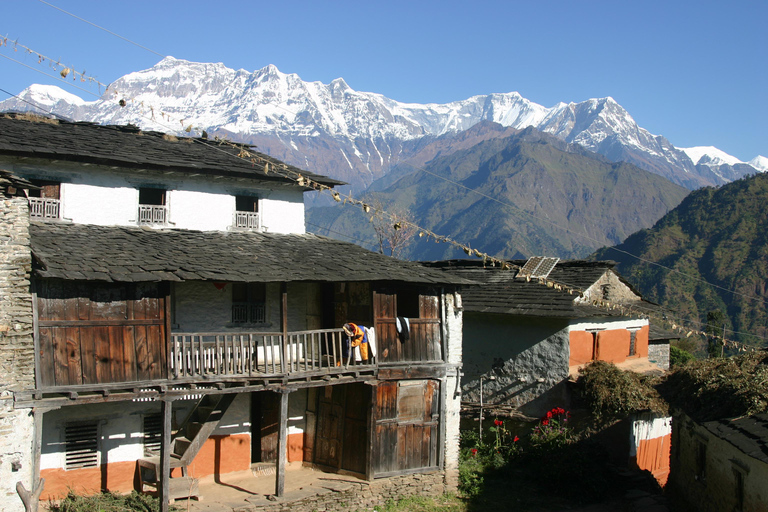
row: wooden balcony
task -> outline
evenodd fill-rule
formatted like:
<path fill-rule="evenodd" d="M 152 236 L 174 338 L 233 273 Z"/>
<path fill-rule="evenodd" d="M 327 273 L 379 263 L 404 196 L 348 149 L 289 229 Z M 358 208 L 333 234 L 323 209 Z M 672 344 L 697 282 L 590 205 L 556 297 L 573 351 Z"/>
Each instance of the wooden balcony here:
<path fill-rule="evenodd" d="M 346 337 L 341 329 L 326 329 L 291 332 L 284 338 L 283 333 L 255 333 L 251 332 L 235 333 L 173 333 L 170 354 L 170 379 L 205 379 L 268 377 L 278 376 L 299 377 L 349 371 L 350 366 L 362 366 L 373 368 L 374 364 L 355 361 L 356 349 L 345 350 Z"/>
<path fill-rule="evenodd" d="M 46 198 L 30 197 L 29 199 L 30 217 L 37 219 L 60 219 L 60 199 Z"/>

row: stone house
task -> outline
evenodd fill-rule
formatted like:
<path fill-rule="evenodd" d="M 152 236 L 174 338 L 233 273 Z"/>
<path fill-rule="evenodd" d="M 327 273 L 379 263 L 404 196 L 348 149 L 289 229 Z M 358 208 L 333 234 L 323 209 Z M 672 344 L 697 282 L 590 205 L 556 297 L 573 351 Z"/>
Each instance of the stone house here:
<path fill-rule="evenodd" d="M 103 126 L 5 114 L 0 117 L 0 159 L 2 198 L 0 273 L 0 359 L 4 365 L 0 385 L 0 510 L 24 510 L 13 486 L 35 489 L 40 476 L 46 480 L 40 499 L 61 497 L 69 488 L 81 492 L 145 490 L 161 494 L 164 508 L 170 498 L 194 494 L 195 478 L 265 466 L 274 470 L 276 496 L 284 491 L 287 464 L 304 464 L 330 471 L 345 471 L 369 480 L 411 475 L 442 490 L 456 486 L 458 459 L 459 370 L 461 361 L 460 277 L 372 253 L 354 245 L 305 233 L 303 193 L 311 189 L 306 179 L 329 189 L 341 183 L 285 165 L 248 147 L 200 139 L 181 139 L 128 126 Z M 348 321 L 373 327 L 376 356 L 364 362 L 348 347 L 340 325 Z M 399 340 L 395 327 L 397 316 L 410 318 L 411 334 L 408 343 Z"/>
<path fill-rule="evenodd" d="M 484 265 L 481 261 L 457 260 L 428 263 L 453 275 L 473 281 L 478 284 L 462 287 L 463 329 L 464 350 L 463 354 L 462 403 L 466 408 L 477 409 L 482 401 L 485 409 L 537 418 L 553 407 L 570 407 L 571 400 L 568 382 L 577 377 L 579 368 L 595 360 L 611 362 L 624 369 L 640 372 L 660 372 L 669 367 L 669 342 L 672 335 L 650 324 L 645 313 L 656 306 L 647 302 L 615 271 L 613 262 L 573 261 L 537 257 L 526 261 L 512 261 L 520 270 L 503 270 L 498 266 Z M 664 482 L 669 470 L 670 419 L 641 416 L 633 420 L 626 430 L 625 443 L 630 465 L 650 470 Z M 624 309 L 600 306 L 601 301 L 624 305 Z"/>
<path fill-rule="evenodd" d="M 768 414 L 758 414 L 750 416 L 698 422 L 681 412 L 675 415 L 673 439 L 671 483 L 695 509 L 704 512 L 711 511 L 768 512 Z"/>

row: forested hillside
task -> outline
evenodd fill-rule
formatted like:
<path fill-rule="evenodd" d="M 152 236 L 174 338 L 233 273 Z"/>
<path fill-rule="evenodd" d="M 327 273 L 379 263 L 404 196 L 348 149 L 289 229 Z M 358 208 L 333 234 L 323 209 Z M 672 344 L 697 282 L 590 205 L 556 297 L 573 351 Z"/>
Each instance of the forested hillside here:
<path fill-rule="evenodd" d="M 401 166 L 392 173 L 400 179 L 382 186 L 372 186 L 379 201 L 387 207 L 409 212 L 416 223 L 435 232 L 478 248 L 492 256 L 508 259 L 544 255 L 572 258 L 584 257 L 602 245 L 615 244 L 639 229 L 650 226 L 683 199 L 688 191 L 658 175 L 647 172 L 627 163 L 614 163 L 601 156 L 532 129 L 527 129 L 509 136 L 487 140 L 444 156 L 440 154 L 422 167 Z M 309 230 L 332 236 L 341 233 L 359 241 L 373 239 L 370 218 L 359 209 L 312 208 L 308 214 Z M 411 259 L 432 260 L 466 256 L 463 252 L 447 245 L 417 239 L 401 256 Z"/>
<path fill-rule="evenodd" d="M 727 315 L 726 337 L 755 345 L 765 345 L 768 334 L 768 309 L 766 305 L 768 282 L 768 173 L 744 178 L 718 188 L 707 187 L 693 192 L 676 208 L 666 215 L 652 228 L 638 231 L 614 249 L 605 247 L 592 256 L 598 259 L 611 259 L 619 262 L 619 271 L 649 299 L 678 311 L 685 316 L 706 322 L 707 312 L 719 310 Z M 641 260 L 655 262 L 660 265 L 648 264 Z"/>

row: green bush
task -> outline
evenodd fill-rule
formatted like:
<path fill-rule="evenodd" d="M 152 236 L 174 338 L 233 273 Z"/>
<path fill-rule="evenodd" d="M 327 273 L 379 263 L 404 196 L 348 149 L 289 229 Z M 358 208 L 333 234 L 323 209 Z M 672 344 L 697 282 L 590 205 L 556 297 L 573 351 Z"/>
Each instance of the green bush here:
<path fill-rule="evenodd" d="M 680 366 L 691 360 L 695 360 L 695 356 L 689 352 L 680 348 L 674 346 L 670 346 L 670 367 Z"/>

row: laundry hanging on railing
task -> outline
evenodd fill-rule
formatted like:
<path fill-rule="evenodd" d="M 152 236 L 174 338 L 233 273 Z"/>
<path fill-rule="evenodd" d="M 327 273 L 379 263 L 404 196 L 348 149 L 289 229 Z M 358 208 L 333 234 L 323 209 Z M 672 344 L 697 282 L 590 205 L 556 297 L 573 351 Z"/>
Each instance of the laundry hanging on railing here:
<path fill-rule="evenodd" d="M 410 340 L 410 329 L 409 318 L 397 316 L 396 319 L 396 327 L 399 339 L 403 343 Z"/>

